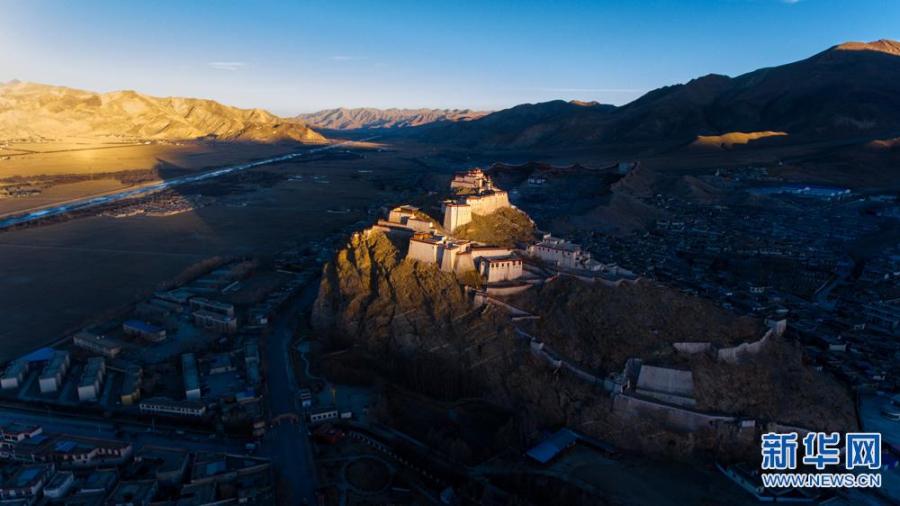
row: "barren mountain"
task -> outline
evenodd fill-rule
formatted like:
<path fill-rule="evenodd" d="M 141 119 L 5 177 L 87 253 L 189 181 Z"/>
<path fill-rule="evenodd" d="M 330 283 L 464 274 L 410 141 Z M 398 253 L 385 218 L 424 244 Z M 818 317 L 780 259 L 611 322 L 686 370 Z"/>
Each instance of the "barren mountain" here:
<path fill-rule="evenodd" d="M 280 118 L 262 109 L 242 109 L 226 106 L 212 100 L 172 97 L 161 98 L 148 96 L 132 91 L 98 93 L 42 84 L 13 81 L 0 84 L 0 139 L 50 140 L 75 137 L 111 140 L 185 140 L 207 137 L 221 140 L 268 143 L 285 141 L 322 142 L 326 139 L 299 120 Z"/>
<path fill-rule="evenodd" d="M 425 132 L 426 137 L 467 146 L 531 148 L 546 147 L 560 148 L 592 146 L 658 146 L 687 144 L 702 136 L 716 136 L 734 132 L 786 132 L 779 142 L 864 137 L 894 137 L 900 129 L 900 41 L 881 40 L 870 43 L 854 42 L 838 45 L 804 60 L 776 67 L 760 69 L 734 78 L 712 74 L 680 84 L 657 89 L 622 107 L 604 106 L 561 101 L 522 105 L 490 114 L 474 121 L 444 125 Z"/>
<path fill-rule="evenodd" d="M 390 128 L 402 128 L 427 125 L 440 122 L 451 122 L 468 121 L 482 117 L 489 113 L 464 109 L 401 109 L 393 108 L 387 109 L 365 108 L 337 108 L 297 115 L 297 119 L 304 121 L 316 128 L 324 129 L 341 130 Z"/>

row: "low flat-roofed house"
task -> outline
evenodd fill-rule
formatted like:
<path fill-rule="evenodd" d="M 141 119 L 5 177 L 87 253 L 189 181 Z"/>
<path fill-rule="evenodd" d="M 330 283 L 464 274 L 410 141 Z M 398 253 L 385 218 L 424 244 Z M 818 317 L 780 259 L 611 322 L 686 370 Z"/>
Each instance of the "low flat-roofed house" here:
<path fill-rule="evenodd" d="M 167 334 L 165 329 L 161 327 L 139 320 L 128 320 L 123 323 L 123 331 L 128 335 L 142 338 L 148 341 L 155 342 L 161 342 L 165 340 Z"/>
<path fill-rule="evenodd" d="M 120 400 L 123 405 L 129 406 L 140 400 L 140 389 L 143 377 L 143 369 L 139 366 L 135 364 L 131 364 L 126 369 L 124 373 L 124 377 L 120 394 Z"/>
<path fill-rule="evenodd" d="M 135 475 L 144 476 L 152 475 L 162 483 L 174 485 L 182 482 L 188 467 L 190 455 L 187 449 L 146 446 L 136 453 L 132 466 Z"/>
<path fill-rule="evenodd" d="M 152 479 L 147 480 L 123 481 L 119 483 L 110 495 L 108 499 L 108 504 L 116 506 L 149 506 L 153 501 L 159 489 L 158 482 Z"/>
<path fill-rule="evenodd" d="M 0 380 L 0 387 L 4 390 L 10 390 L 19 388 L 29 367 L 27 362 L 19 360 L 17 360 L 8 364 Z"/>
<path fill-rule="evenodd" d="M 873 326 L 888 333 L 895 335 L 900 335 L 900 300 L 892 302 L 883 302 L 867 304 L 863 307 L 863 314 L 866 320 Z"/>
<path fill-rule="evenodd" d="M 122 343 L 115 339 L 99 335 L 86 331 L 81 331 L 73 336 L 73 344 L 78 347 L 96 353 L 100 354 L 108 358 L 114 358 L 122 351 Z"/>
<path fill-rule="evenodd" d="M 234 316 L 230 316 L 215 312 L 204 310 L 198 310 L 193 313 L 195 324 L 199 327 L 204 329 L 226 333 L 232 333 L 237 331 L 237 320 Z"/>
<path fill-rule="evenodd" d="M 105 493 L 111 490 L 118 481 L 119 475 L 117 471 L 113 469 L 97 470 L 89 474 L 82 482 L 79 493 Z"/>
<path fill-rule="evenodd" d="M 579 439 L 579 435 L 569 429 L 565 428 L 556 432 L 529 450 L 526 455 L 541 464 L 546 464 L 565 450 L 575 445 Z"/>
<path fill-rule="evenodd" d="M 29 501 L 37 499 L 41 491 L 54 472 L 55 468 L 52 464 L 28 464 L 21 466 L 8 477 L 0 486 L 0 499 L 5 501 L 20 500 L 24 500 Z"/>
<path fill-rule="evenodd" d="M 99 398 L 100 391 L 106 370 L 106 364 L 104 358 L 100 357 L 93 357 L 88 360 L 82 373 L 77 390 L 78 397 L 80 401 L 95 401 Z"/>
<path fill-rule="evenodd" d="M 73 473 L 69 471 L 60 471 L 55 473 L 48 483 L 43 487 L 43 496 L 52 500 L 61 499 L 67 495 L 71 491 L 75 484 L 75 477 Z"/>
<path fill-rule="evenodd" d="M 645 365 L 642 365 L 638 374 L 636 390 L 638 394 L 654 398 L 661 401 L 677 405 L 690 407 L 695 406 L 693 378 L 691 371 Z"/>
<path fill-rule="evenodd" d="M 177 417 L 202 417 L 206 412 L 206 406 L 202 402 L 196 401 L 182 401 L 160 397 L 143 400 L 139 403 L 139 408 L 142 414 L 156 414 Z"/>
<path fill-rule="evenodd" d="M 0 440 L 6 443 L 18 443 L 22 441 L 42 434 L 43 430 L 41 426 L 37 425 L 33 425 L 17 422 L 11 422 L 0 427 Z"/>
<path fill-rule="evenodd" d="M 315 424 L 320 423 L 331 420 L 337 419 L 339 416 L 338 410 L 332 407 L 324 408 L 309 413 L 309 417 L 310 423 Z"/>
<path fill-rule="evenodd" d="M 182 369 L 185 392 L 185 399 L 194 401 L 201 399 L 201 393 L 199 375 L 196 359 L 193 353 L 187 353 L 182 355 Z"/>
<path fill-rule="evenodd" d="M 227 303 L 200 297 L 194 297 L 190 299 L 190 306 L 193 311 L 207 311 L 233 317 L 235 313 L 234 305 Z"/>
<path fill-rule="evenodd" d="M 62 379 L 67 371 L 70 363 L 70 357 L 68 351 L 54 351 L 53 358 L 47 364 L 42 371 L 39 380 L 39 385 L 41 393 L 53 393 L 57 391 L 61 385 Z"/>

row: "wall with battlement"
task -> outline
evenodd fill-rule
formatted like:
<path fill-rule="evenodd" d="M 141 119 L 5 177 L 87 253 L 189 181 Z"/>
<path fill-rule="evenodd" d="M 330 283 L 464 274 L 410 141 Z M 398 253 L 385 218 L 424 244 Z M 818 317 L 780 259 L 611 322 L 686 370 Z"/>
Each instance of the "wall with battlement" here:
<path fill-rule="evenodd" d="M 614 395 L 613 404 L 613 411 L 623 416 L 628 417 L 642 418 L 651 417 L 659 419 L 665 424 L 674 429 L 692 432 L 703 429 L 712 428 L 721 423 L 734 423 L 737 418 L 730 416 L 712 415 L 642 399 L 625 394 Z"/>
<path fill-rule="evenodd" d="M 481 215 L 491 214 L 497 210 L 503 208 L 510 207 L 507 191 L 497 190 L 492 192 L 481 195 L 466 197 L 465 201 L 471 208 L 472 214 Z"/>

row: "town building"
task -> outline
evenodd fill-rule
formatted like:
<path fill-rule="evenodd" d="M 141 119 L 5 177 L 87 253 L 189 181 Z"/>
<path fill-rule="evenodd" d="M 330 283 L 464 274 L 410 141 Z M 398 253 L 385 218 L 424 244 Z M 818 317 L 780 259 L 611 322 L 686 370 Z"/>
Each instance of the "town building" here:
<path fill-rule="evenodd" d="M 219 332 L 228 333 L 234 333 L 237 329 L 237 318 L 216 312 L 200 310 L 193 313 L 195 325 L 203 329 Z"/>
<path fill-rule="evenodd" d="M 193 353 L 187 353 L 182 355 L 182 370 L 185 393 L 185 398 L 190 401 L 196 401 L 201 399 L 201 392 L 198 367 L 195 357 Z"/>
<path fill-rule="evenodd" d="M 163 342 L 166 338 L 166 330 L 158 326 L 139 320 L 128 320 L 123 323 L 123 331 L 127 335 L 141 338 L 151 342 Z"/>
<path fill-rule="evenodd" d="M 15 472 L 0 485 L 0 498 L 4 501 L 26 501 L 25 504 L 37 499 L 42 489 L 52 475 L 55 469 L 53 465 L 34 464 L 20 466 Z"/>
<path fill-rule="evenodd" d="M 14 362 L 9 363 L 0 379 L 0 388 L 7 390 L 18 389 L 22 382 L 26 373 L 28 372 L 29 366 L 27 362 L 19 360 L 12 361 Z"/>
<path fill-rule="evenodd" d="M 42 427 L 38 425 L 32 425 L 16 422 L 12 422 L 0 427 L 0 439 L 3 443 L 12 444 L 18 443 L 31 438 L 38 436 L 43 433 Z"/>
<path fill-rule="evenodd" d="M 53 393 L 57 391 L 61 385 L 64 376 L 67 371 L 70 364 L 70 354 L 66 351 L 55 351 L 53 356 L 41 372 L 39 379 L 39 386 L 41 393 Z"/>
<path fill-rule="evenodd" d="M 119 465 L 130 459 L 133 451 L 132 444 L 128 442 L 63 434 L 49 435 L 40 434 L 23 440 L 12 447 L 9 451 L 10 457 L 14 460 L 33 463 L 52 463 L 67 467 L 95 467 L 103 465 Z"/>
<path fill-rule="evenodd" d="M 140 389 L 143 377 L 143 369 L 139 366 L 135 364 L 130 364 L 125 370 L 121 389 L 120 398 L 122 405 L 129 406 L 140 400 Z"/>
<path fill-rule="evenodd" d="M 232 304 L 216 301 L 200 297 L 192 297 L 190 300 L 190 306 L 193 311 L 207 311 L 233 317 L 235 314 L 235 310 Z"/>
<path fill-rule="evenodd" d="M 81 377 L 77 390 L 78 397 L 80 401 L 96 401 L 99 397 L 100 392 L 106 369 L 106 364 L 104 358 L 100 357 L 93 357 L 88 360 Z"/>
<path fill-rule="evenodd" d="M 325 422 L 331 420 L 338 419 L 339 413 L 337 409 L 330 407 L 329 408 L 325 408 L 315 411 L 309 413 L 309 419 L 311 424 L 316 424 Z"/>
<path fill-rule="evenodd" d="M 67 471 L 60 471 L 55 473 L 48 483 L 43 487 L 43 496 L 51 500 L 61 499 L 67 496 L 74 486 L 75 484 L 75 478 L 74 473 Z"/>
<path fill-rule="evenodd" d="M 123 346 L 121 342 L 115 339 L 95 334 L 91 332 L 82 330 L 73 336 L 73 344 L 78 347 L 92 352 L 100 354 L 108 358 L 115 358 L 121 351 Z"/>
<path fill-rule="evenodd" d="M 127 506 L 150 506 L 159 489 L 158 481 L 152 480 L 120 481 L 108 498 L 108 504 Z"/>
<path fill-rule="evenodd" d="M 149 399 L 143 400 L 139 404 L 139 409 L 142 414 L 157 414 L 176 417 L 202 417 L 206 412 L 206 406 L 202 402 L 194 401 L 182 401 L 161 397 L 157 397 Z"/>

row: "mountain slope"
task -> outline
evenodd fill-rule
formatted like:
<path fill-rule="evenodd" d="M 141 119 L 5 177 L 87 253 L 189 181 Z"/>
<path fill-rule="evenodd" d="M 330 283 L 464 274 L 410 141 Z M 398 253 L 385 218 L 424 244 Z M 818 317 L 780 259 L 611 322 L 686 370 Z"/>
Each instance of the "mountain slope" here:
<path fill-rule="evenodd" d="M 336 108 L 298 115 L 296 118 L 307 123 L 316 128 L 338 130 L 370 129 L 383 128 L 402 128 L 426 125 L 439 122 L 448 122 L 467 121 L 479 118 L 487 114 L 486 112 L 463 109 L 399 109 L 393 108 L 387 109 L 365 108 Z"/>
<path fill-rule="evenodd" d="M 838 45 L 804 60 L 776 67 L 760 69 L 734 78 L 720 75 L 708 75 L 685 83 L 657 89 L 624 106 L 587 106 L 559 101 L 518 106 L 491 114 L 474 121 L 443 126 L 424 132 L 425 137 L 469 146 L 527 148 L 538 147 L 560 148 L 586 146 L 676 145 L 690 143 L 699 136 L 723 135 L 733 132 L 786 131 L 785 141 L 837 138 L 871 137 L 900 132 L 900 42 L 883 40 L 870 43 L 849 43 Z"/>
<path fill-rule="evenodd" d="M 13 81 L 0 85 L 0 139 L 20 139 L 39 140 L 79 137 L 118 139 L 188 140 L 203 137 L 213 137 L 219 140 L 269 143 L 285 141 L 324 142 L 324 138 L 301 121 L 281 118 L 261 109 L 241 109 L 227 106 L 211 100 L 173 97 L 160 98 L 129 91 L 99 93 L 49 85 Z"/>

